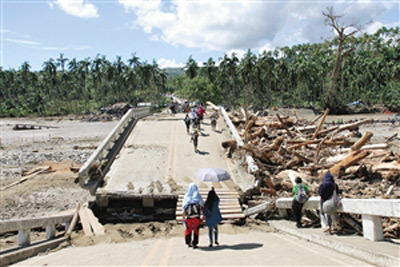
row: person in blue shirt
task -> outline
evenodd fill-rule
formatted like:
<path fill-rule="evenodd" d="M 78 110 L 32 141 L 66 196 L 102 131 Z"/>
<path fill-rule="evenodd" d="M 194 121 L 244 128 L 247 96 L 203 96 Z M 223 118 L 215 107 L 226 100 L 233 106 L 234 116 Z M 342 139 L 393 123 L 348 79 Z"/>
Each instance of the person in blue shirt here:
<path fill-rule="evenodd" d="M 215 191 L 214 187 L 213 186 L 209 192 L 208 191 L 208 196 L 206 201 L 204 205 L 203 214 L 205 218 L 206 225 L 208 226 L 209 239 L 210 243 L 209 247 L 213 247 L 213 236 L 214 238 L 214 243 L 219 246 L 218 239 L 218 224 L 222 221 L 222 217 L 219 208 L 219 203 L 220 201 L 218 196 Z"/>

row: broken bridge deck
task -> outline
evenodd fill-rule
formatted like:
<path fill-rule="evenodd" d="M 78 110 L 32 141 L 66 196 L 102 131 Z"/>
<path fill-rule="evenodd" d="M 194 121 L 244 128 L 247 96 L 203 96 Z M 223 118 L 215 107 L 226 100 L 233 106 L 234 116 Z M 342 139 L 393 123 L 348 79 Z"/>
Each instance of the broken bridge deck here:
<path fill-rule="evenodd" d="M 214 186 L 219 192 L 224 190 L 235 193 L 239 187 L 234 183 L 236 173 L 232 164 L 226 157 L 220 144 L 224 139 L 223 131 L 212 131 L 207 118 L 201 126 L 201 134 L 199 138 L 198 153 L 195 153 L 183 120 L 183 114 L 163 114 L 139 120 L 136 126 L 132 131 L 114 161 L 104 179 L 104 185 L 96 190 L 96 200 L 104 207 L 108 205 L 111 199 L 125 200 L 130 199 L 142 200 L 143 206 L 152 207 L 156 201 L 168 199 L 178 200 L 180 193 L 185 191 L 190 183 L 195 182 L 203 192 Z M 232 178 L 221 182 L 203 182 L 193 178 L 198 169 L 212 167 L 225 169 L 231 174 Z M 237 206 L 235 208 L 239 213 L 240 206 L 236 197 Z"/>

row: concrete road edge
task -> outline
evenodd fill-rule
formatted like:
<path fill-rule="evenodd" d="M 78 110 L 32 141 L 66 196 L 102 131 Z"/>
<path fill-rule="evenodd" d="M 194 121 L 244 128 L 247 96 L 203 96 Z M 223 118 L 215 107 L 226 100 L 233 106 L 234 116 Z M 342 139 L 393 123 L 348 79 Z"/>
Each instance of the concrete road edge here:
<path fill-rule="evenodd" d="M 344 254 L 363 260 L 374 265 L 381 266 L 400 266 L 400 262 L 399 258 L 394 257 L 390 255 L 386 255 L 370 250 L 363 249 L 353 245 L 348 244 L 334 240 L 329 239 L 329 235 L 327 238 L 323 238 L 314 234 L 309 234 L 298 231 L 294 228 L 288 227 L 282 224 L 278 221 L 268 221 L 271 226 L 277 230 L 297 237 L 322 246 L 327 247 Z"/>

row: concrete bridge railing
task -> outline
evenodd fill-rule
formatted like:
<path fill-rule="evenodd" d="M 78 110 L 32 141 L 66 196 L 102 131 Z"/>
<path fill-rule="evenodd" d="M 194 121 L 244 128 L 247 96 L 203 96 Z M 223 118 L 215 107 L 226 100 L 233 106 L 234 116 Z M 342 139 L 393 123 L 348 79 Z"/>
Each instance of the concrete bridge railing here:
<path fill-rule="evenodd" d="M 143 108 L 138 108 L 130 109 L 97 148 L 94 152 L 79 170 L 79 182 L 82 188 L 90 189 L 91 193 L 94 194 L 97 187 L 104 177 L 115 157 L 124 143 L 127 137 L 135 125 L 137 120 L 150 114 L 150 110 L 148 106 Z M 92 176 L 96 176 L 95 180 L 91 180 Z"/>
<path fill-rule="evenodd" d="M 223 107 L 219 107 L 220 111 L 221 115 L 222 114 L 225 121 L 229 128 L 234 139 L 236 140 L 237 144 L 237 145 L 242 146 L 244 145 L 244 143 L 241 138 L 232 122 L 229 117 L 226 111 Z M 254 160 L 251 155 L 246 154 L 246 161 L 248 165 L 248 172 L 250 173 L 254 173 L 258 171 L 258 168 L 254 161 Z"/>
<path fill-rule="evenodd" d="M 31 229 L 40 228 L 45 228 L 46 232 L 46 238 L 51 239 L 55 237 L 56 231 L 56 225 L 63 224 L 65 225 L 65 229 L 67 230 L 71 221 L 73 217 L 73 213 L 66 215 L 59 215 L 43 217 L 35 218 L 30 218 L 2 221 L 0 223 L 0 233 L 14 232 L 18 231 L 18 242 L 19 246 L 26 246 L 30 245 L 31 241 L 30 237 Z"/>
<path fill-rule="evenodd" d="M 342 204 L 337 213 L 345 213 L 360 214 L 362 217 L 362 226 L 364 238 L 374 241 L 383 240 L 383 230 L 381 221 L 381 217 L 389 217 L 400 218 L 400 199 L 345 199 L 347 198 L 341 200 Z M 276 207 L 280 209 L 283 215 L 287 209 L 291 209 L 292 202 L 293 198 L 279 198 L 276 202 Z M 311 197 L 303 206 L 304 209 L 320 209 L 320 197 Z"/>

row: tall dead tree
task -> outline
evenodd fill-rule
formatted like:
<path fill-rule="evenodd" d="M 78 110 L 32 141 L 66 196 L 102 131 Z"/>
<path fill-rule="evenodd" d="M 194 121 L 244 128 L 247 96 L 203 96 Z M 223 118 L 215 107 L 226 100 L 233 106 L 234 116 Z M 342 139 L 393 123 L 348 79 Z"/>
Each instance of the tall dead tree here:
<path fill-rule="evenodd" d="M 362 25 L 353 23 L 348 25 L 343 25 L 339 20 L 344 16 L 340 15 L 335 15 L 334 12 L 333 7 L 329 7 L 322 13 L 325 17 L 325 23 L 332 28 L 336 35 L 337 45 L 336 56 L 333 69 L 331 76 L 331 84 L 327 91 L 327 107 L 331 109 L 335 113 L 340 107 L 340 101 L 337 100 L 340 98 L 338 79 L 339 81 L 340 72 L 342 68 L 345 58 L 349 56 L 350 54 L 355 48 L 348 40 L 349 38 L 359 32 L 363 29 Z"/>

